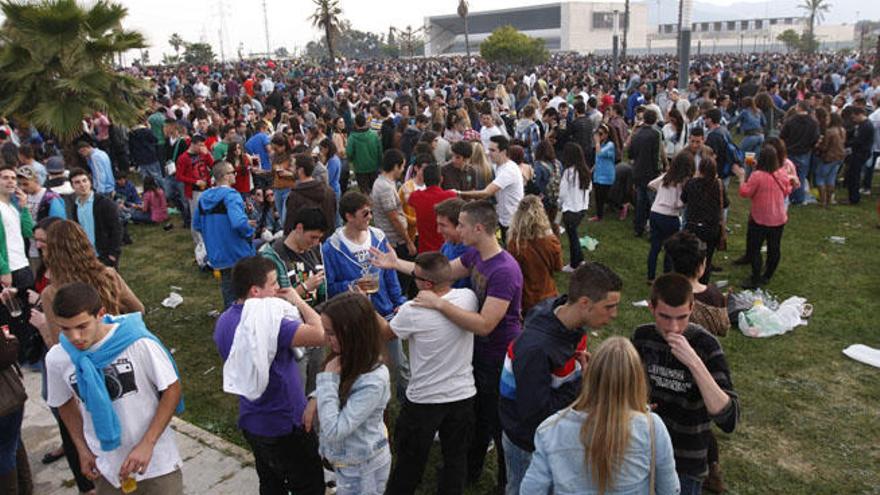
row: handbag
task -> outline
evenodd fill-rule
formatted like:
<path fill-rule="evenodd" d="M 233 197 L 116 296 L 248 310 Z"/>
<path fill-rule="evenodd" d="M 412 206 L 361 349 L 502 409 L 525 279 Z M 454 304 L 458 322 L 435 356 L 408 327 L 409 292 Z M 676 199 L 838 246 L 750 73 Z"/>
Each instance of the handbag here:
<path fill-rule="evenodd" d="M 719 200 L 720 212 L 722 216 L 722 219 L 720 227 L 720 235 L 717 248 L 718 251 L 727 251 L 727 232 L 726 223 L 723 219 L 723 205 L 724 201 L 723 184 L 719 179 Z"/>
<path fill-rule="evenodd" d="M 27 395 L 23 385 L 21 372 L 16 363 L 19 345 L 17 339 L 7 338 L 0 334 L 0 355 L 2 355 L 2 361 L 10 364 L 0 371 L 0 417 L 5 416 L 21 408 L 27 399 Z"/>

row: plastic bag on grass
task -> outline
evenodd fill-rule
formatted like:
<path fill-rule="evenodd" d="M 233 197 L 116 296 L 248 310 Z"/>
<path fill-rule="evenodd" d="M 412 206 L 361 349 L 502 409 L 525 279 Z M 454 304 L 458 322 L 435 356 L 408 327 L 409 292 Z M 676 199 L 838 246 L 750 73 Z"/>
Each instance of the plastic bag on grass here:
<path fill-rule="evenodd" d="M 743 334 L 750 337 L 761 338 L 784 334 L 798 326 L 808 324 L 802 317 L 806 301 L 803 297 L 792 296 L 779 305 L 775 310 L 758 301 L 748 310 L 739 312 L 738 325 Z"/>
<path fill-rule="evenodd" d="M 598 239 L 593 238 L 587 235 L 581 237 L 579 241 L 581 247 L 590 251 L 595 251 L 596 248 L 599 242 Z"/>

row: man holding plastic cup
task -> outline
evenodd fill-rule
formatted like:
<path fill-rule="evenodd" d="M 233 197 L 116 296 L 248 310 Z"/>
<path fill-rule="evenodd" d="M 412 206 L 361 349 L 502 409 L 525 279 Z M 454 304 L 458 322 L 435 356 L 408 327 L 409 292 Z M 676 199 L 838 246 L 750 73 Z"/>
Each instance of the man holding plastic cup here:
<path fill-rule="evenodd" d="M 24 239 L 32 237 L 33 220 L 27 207 L 27 199 L 25 193 L 18 188 L 16 170 L 12 167 L 0 168 L 0 218 L 2 222 L 0 229 L 0 284 L 3 288 L 0 297 L 4 305 L 0 311 L 0 324 L 9 325 L 15 335 L 23 342 L 22 335 L 29 327 L 21 320 L 22 309 L 20 296 L 26 295 L 26 289 L 33 287 L 34 279 L 27 256 Z"/>

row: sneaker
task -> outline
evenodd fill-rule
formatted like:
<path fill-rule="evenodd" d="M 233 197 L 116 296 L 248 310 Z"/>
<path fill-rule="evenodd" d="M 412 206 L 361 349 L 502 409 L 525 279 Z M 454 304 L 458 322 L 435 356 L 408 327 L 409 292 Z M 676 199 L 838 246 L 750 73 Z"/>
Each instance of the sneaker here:
<path fill-rule="evenodd" d="M 565 229 L 564 227 L 560 226 L 559 229 L 559 233 L 560 235 L 564 234 L 566 230 Z"/>
<path fill-rule="evenodd" d="M 165 231 L 169 231 L 173 229 L 173 225 L 170 221 L 163 226 L 163 230 Z"/>
<path fill-rule="evenodd" d="M 562 269 L 562 272 L 567 273 L 573 273 L 575 270 L 575 268 L 570 265 L 564 265 Z"/>
<path fill-rule="evenodd" d="M 869 189 L 862 188 L 861 187 L 860 192 L 861 195 L 870 196 L 871 192 L 871 190 Z"/>
<path fill-rule="evenodd" d="M 722 494 L 726 492 L 726 488 L 719 463 L 716 462 L 709 465 L 709 473 L 707 477 L 704 481 L 703 488 L 713 493 Z"/>

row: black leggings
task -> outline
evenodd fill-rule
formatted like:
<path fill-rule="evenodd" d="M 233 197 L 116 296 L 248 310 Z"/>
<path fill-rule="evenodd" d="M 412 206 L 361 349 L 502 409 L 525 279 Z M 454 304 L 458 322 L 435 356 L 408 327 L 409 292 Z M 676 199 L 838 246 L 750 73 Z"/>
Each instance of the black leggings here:
<path fill-rule="evenodd" d="M 603 185 L 594 183 L 595 194 L 596 202 L 596 210 L 597 214 L 596 216 L 600 219 L 604 218 L 604 212 L 606 203 L 612 186 L 610 185 Z"/>
<path fill-rule="evenodd" d="M 567 237 L 568 235 L 570 256 L 569 257 L 569 265 L 573 268 L 577 268 L 584 259 L 582 252 L 578 235 L 578 228 L 587 211 L 574 212 L 570 211 L 565 211 L 562 216 L 563 224 L 566 230 Z"/>
<path fill-rule="evenodd" d="M 773 227 L 765 226 L 755 223 L 751 219 L 748 226 L 749 233 L 752 234 L 748 238 L 749 247 L 746 251 L 751 253 L 752 277 L 753 281 L 759 281 L 761 277 L 761 270 L 763 263 L 761 252 L 761 247 L 765 240 L 767 241 L 767 261 L 764 270 L 763 279 L 770 280 L 775 272 L 781 259 L 781 241 L 783 233 L 784 225 Z"/>

